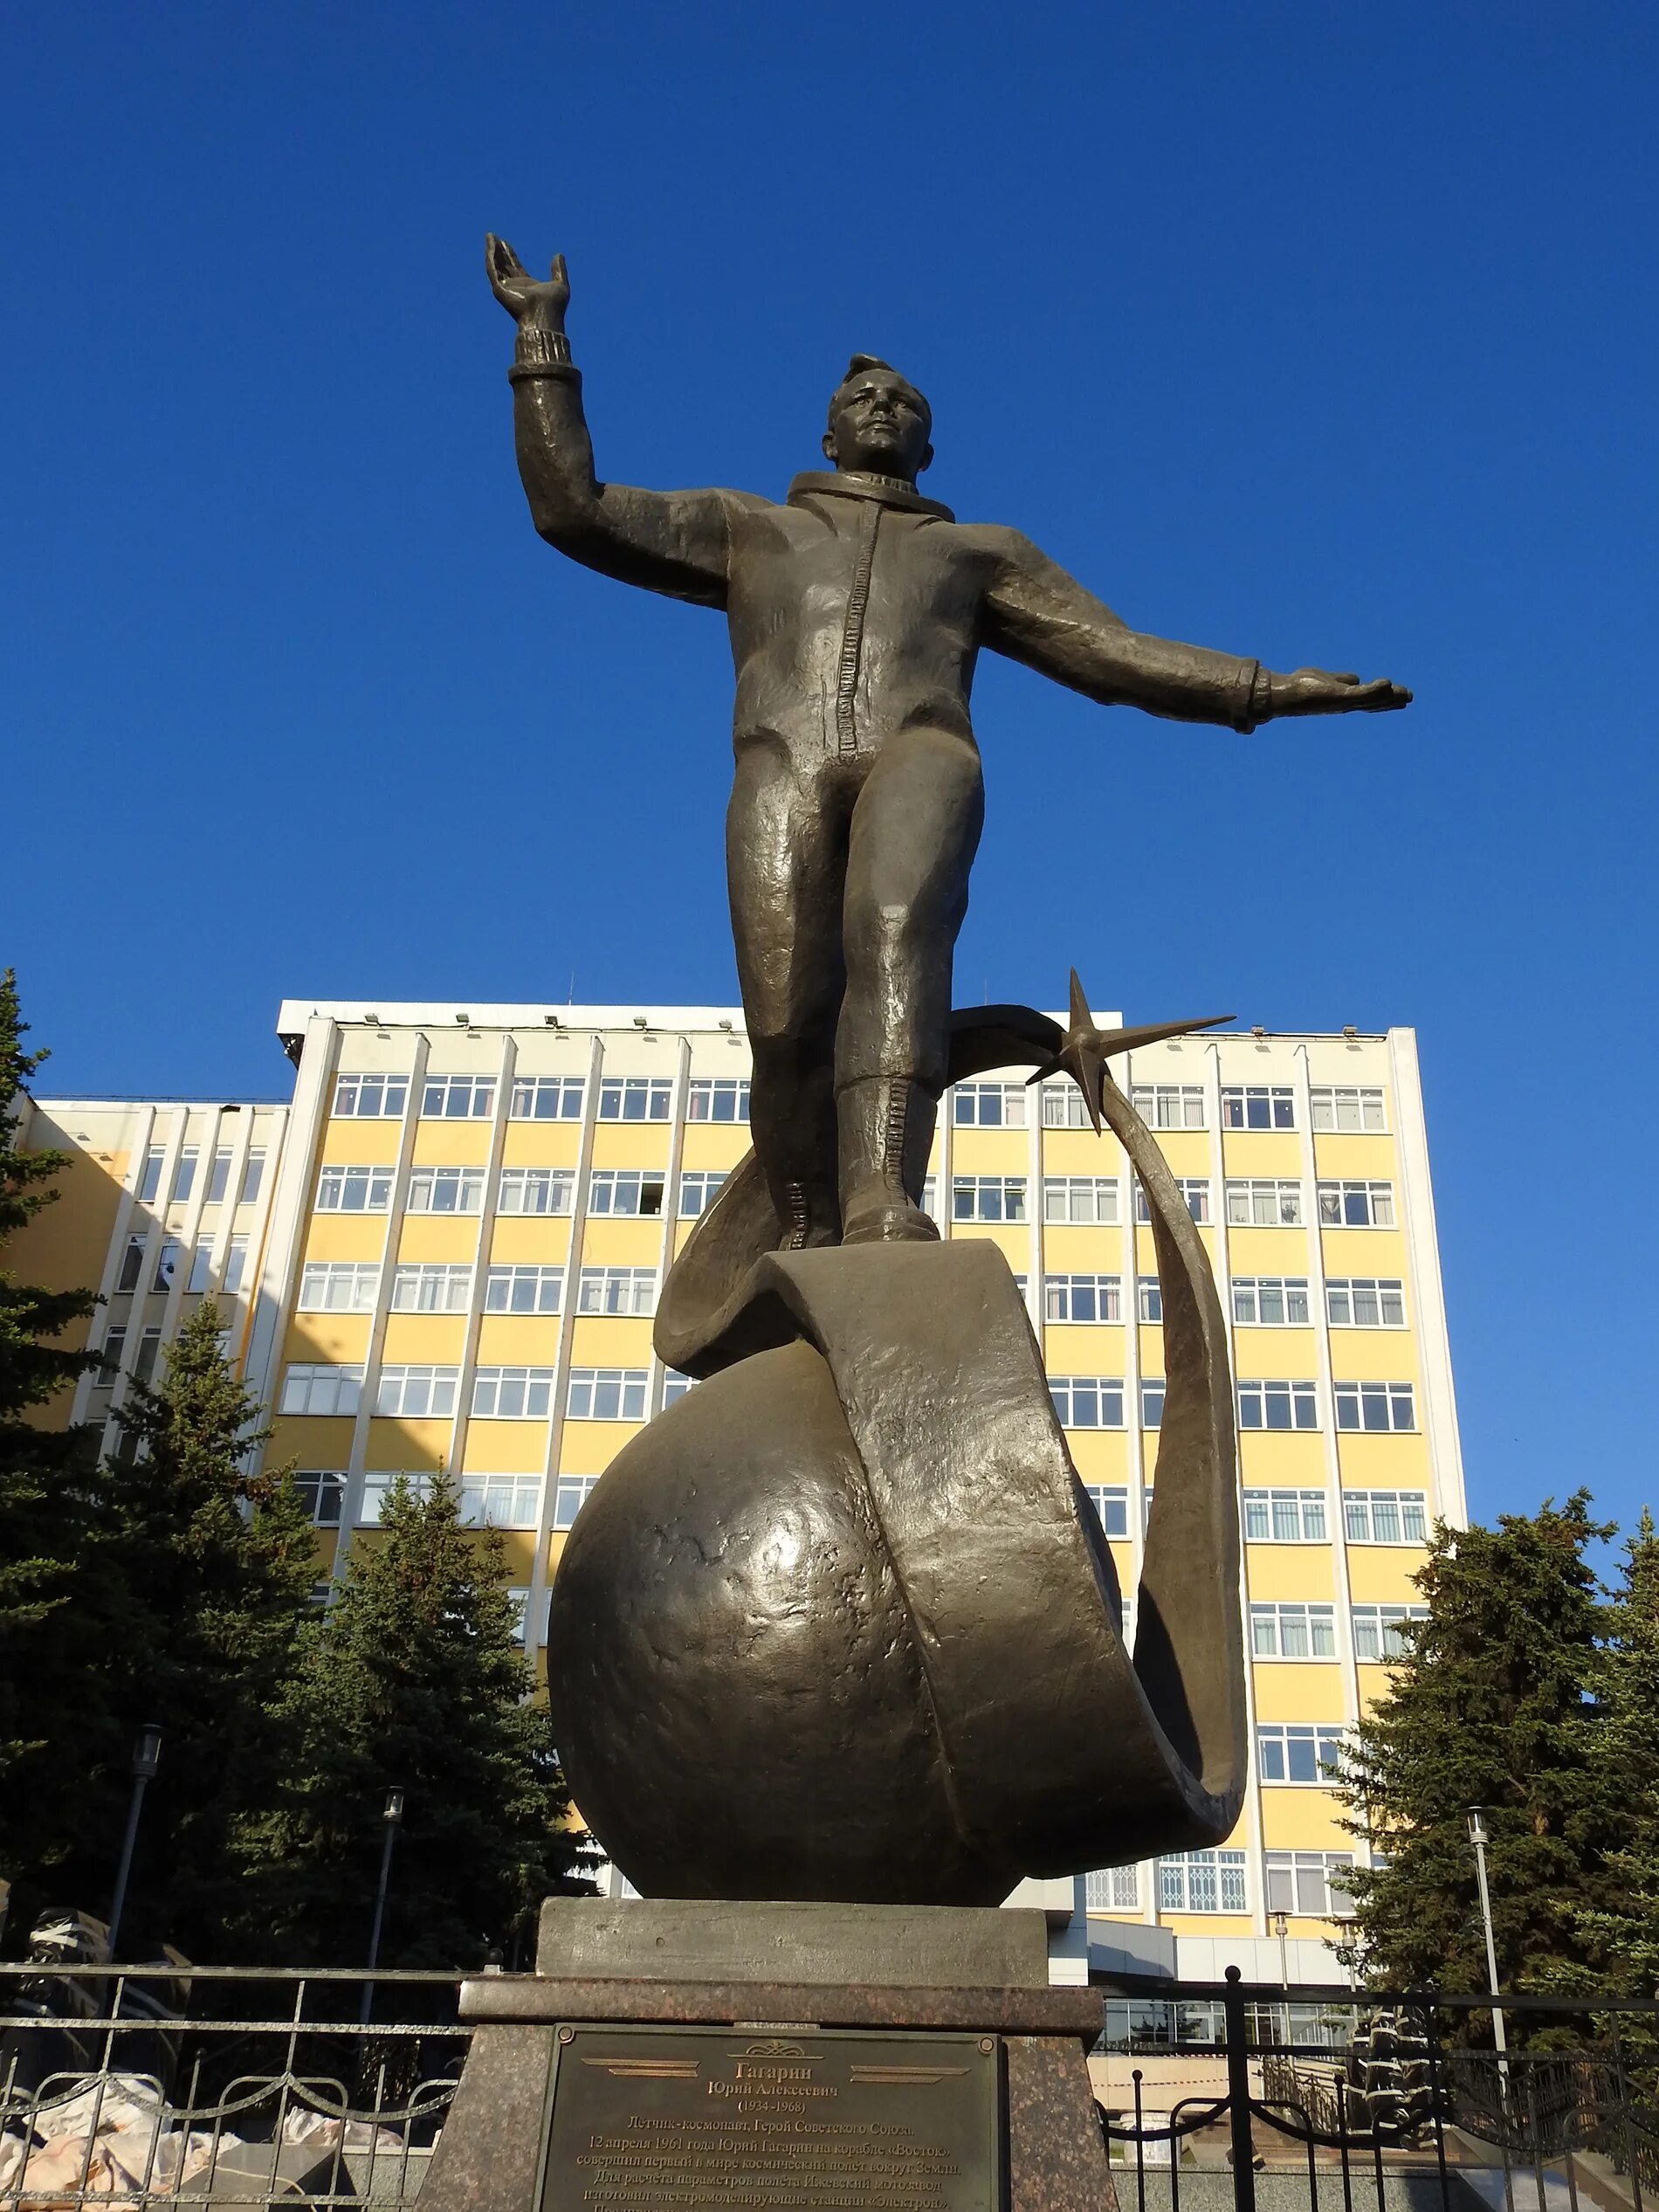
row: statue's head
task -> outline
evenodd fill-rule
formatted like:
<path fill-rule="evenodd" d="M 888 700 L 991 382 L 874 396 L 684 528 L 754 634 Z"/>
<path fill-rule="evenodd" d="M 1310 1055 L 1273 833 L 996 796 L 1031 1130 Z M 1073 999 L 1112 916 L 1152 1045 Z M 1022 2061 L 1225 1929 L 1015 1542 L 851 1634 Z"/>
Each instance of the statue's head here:
<path fill-rule="evenodd" d="M 931 409 L 920 392 L 886 362 L 868 355 L 856 354 L 830 402 L 822 450 L 836 468 L 896 476 L 911 482 L 932 462 Z"/>

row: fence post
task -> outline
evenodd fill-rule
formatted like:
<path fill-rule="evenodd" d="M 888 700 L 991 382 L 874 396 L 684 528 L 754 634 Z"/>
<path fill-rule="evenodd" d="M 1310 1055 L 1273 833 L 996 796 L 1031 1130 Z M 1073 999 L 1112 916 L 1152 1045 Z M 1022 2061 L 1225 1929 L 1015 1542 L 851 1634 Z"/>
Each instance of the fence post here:
<path fill-rule="evenodd" d="M 1253 2139 L 1251 2126 L 1247 2009 L 1239 1967 L 1231 1965 L 1226 1968 L 1223 2005 L 1235 2212 L 1256 2212 Z"/>

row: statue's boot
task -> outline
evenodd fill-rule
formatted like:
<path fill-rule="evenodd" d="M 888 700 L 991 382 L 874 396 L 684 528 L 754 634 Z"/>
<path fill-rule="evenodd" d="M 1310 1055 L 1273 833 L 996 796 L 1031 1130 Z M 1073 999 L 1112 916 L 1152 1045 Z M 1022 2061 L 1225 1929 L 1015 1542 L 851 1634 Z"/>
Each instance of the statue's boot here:
<path fill-rule="evenodd" d="M 778 1250 L 788 1251 L 835 1245 L 841 1241 L 841 1227 L 836 1190 L 825 1177 L 806 1176 L 781 1180 L 773 1190 L 774 1202 L 781 1230 Z"/>
<path fill-rule="evenodd" d="M 925 1182 L 939 1094 L 908 1077 L 879 1077 L 852 1081 L 838 1092 L 838 1139 L 843 1244 L 937 1240 L 940 1230 L 918 1203 Z"/>

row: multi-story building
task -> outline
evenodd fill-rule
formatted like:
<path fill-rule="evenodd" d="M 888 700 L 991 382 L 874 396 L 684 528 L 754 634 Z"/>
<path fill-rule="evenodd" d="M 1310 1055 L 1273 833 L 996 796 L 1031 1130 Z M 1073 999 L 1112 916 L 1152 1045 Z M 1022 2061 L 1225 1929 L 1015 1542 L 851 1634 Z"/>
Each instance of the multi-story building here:
<path fill-rule="evenodd" d="M 45 1099 L 35 1104 L 24 1141 L 72 1152 L 65 1198 L 27 1231 L 11 1263 L 38 1278 L 96 1283 L 102 1298 L 89 1338 L 107 1362 L 61 1412 L 109 1423 L 134 1375 L 148 1375 L 193 1300 L 219 1298 L 231 1345 L 275 1423 L 270 1457 L 296 1464 L 319 1530 L 320 1595 L 375 1526 L 393 1477 L 452 1470 L 470 1517 L 503 1528 L 532 1651 L 544 1637 L 550 1575 L 590 1487 L 638 1426 L 689 1384 L 653 1358 L 651 1321 L 664 1271 L 747 1144 L 748 1054 L 739 1010 L 285 1003 L 279 1031 L 298 1072 L 288 1105 Z M 1229 1035 L 1167 1041 L 1113 1065 L 1160 1139 L 1210 1252 L 1232 1342 L 1239 1419 L 1245 1623 L 1255 1761 L 1243 1820 L 1225 1848 L 1089 1876 L 1085 1893 L 1096 1959 L 1206 1978 L 1229 1956 L 1268 1977 L 1290 1941 L 1301 1979 L 1328 1979 L 1343 1868 L 1356 1850 L 1327 1784 L 1344 1732 L 1382 1687 L 1433 1520 L 1463 1521 L 1464 1496 L 1414 1034 Z M 1156 1262 L 1126 1155 L 1087 1127 L 1076 1089 L 1010 1073 L 957 1085 L 942 1107 L 926 1201 L 944 1235 L 995 1242 L 1022 1285 L 1073 1457 L 1132 1594 L 1156 1464 L 1164 1370 Z"/>

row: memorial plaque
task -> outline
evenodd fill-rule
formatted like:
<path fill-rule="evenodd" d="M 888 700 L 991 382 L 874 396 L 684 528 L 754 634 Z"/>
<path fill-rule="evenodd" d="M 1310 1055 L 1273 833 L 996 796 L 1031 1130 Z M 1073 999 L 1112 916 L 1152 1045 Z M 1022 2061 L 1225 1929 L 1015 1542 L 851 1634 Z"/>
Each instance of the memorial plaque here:
<path fill-rule="evenodd" d="M 559 2029 L 541 2208 L 547 2212 L 995 2212 L 1001 2198 L 997 2064 L 995 2038 L 967 2035 L 580 2026 Z"/>

